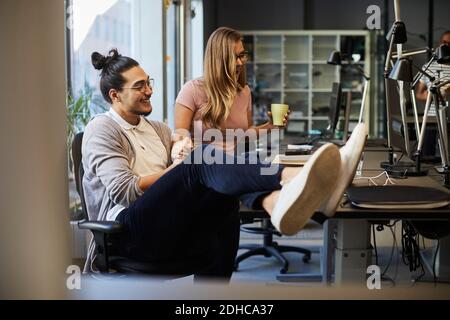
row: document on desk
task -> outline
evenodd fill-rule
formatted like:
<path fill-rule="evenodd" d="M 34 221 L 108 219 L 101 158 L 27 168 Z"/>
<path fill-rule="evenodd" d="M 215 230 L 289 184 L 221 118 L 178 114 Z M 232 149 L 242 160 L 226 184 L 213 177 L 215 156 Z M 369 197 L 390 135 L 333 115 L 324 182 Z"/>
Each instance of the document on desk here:
<path fill-rule="evenodd" d="M 308 160 L 311 156 L 312 155 L 287 155 L 281 154 L 283 155 L 278 154 L 280 155 L 276 155 L 272 163 L 277 164 L 292 165 L 299 166 L 303 166 Z"/>
<path fill-rule="evenodd" d="M 311 151 L 314 147 L 315 146 L 309 145 L 300 145 L 288 144 L 287 147 L 288 150 L 298 150 Z"/>

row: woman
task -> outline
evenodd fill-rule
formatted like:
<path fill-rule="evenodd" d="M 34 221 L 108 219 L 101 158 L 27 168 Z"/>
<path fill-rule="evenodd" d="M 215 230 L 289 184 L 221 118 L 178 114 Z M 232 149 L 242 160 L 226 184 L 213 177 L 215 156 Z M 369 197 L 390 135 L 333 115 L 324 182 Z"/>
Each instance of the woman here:
<path fill-rule="evenodd" d="M 176 99 L 175 114 L 175 132 L 180 135 L 185 136 L 190 133 L 196 146 L 209 141 L 203 139 L 201 134 L 207 129 L 218 129 L 223 132 L 227 129 L 240 129 L 244 130 L 253 129 L 257 135 L 261 129 L 269 130 L 275 128 L 269 111 L 269 122 L 259 126 L 253 126 L 252 115 L 252 101 L 250 88 L 246 83 L 245 64 L 248 58 L 247 53 L 244 48 L 241 34 L 231 28 L 221 27 L 214 31 L 208 41 L 205 53 L 204 64 L 204 77 L 186 82 Z M 227 152 L 233 152 L 237 141 L 215 141 L 214 145 L 222 148 Z M 180 143 L 174 150 L 181 151 Z M 287 114 L 283 123 L 287 124 Z"/>

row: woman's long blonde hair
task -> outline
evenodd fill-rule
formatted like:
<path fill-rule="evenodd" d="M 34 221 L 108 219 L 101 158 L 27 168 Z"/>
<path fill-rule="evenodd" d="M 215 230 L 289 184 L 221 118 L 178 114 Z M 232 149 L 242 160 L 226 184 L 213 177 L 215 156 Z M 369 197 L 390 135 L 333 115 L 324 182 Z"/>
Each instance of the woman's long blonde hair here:
<path fill-rule="evenodd" d="M 201 116 L 203 121 L 207 127 L 223 129 L 224 122 L 228 118 L 232 104 L 237 93 L 245 87 L 246 83 L 246 77 L 245 66 L 243 66 L 238 79 L 236 72 L 236 63 L 235 46 L 237 42 L 242 41 L 242 35 L 235 30 L 225 27 L 221 27 L 214 31 L 208 40 L 205 52 L 204 65 L 204 83 L 207 99 L 207 103 L 201 110 Z"/>

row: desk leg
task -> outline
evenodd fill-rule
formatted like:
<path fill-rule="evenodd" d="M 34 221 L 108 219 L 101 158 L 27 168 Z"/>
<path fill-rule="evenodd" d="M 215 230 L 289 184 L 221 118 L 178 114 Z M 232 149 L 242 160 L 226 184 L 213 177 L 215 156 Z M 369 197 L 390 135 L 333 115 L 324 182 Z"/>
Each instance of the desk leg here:
<path fill-rule="evenodd" d="M 321 272 L 323 276 L 322 281 L 326 284 L 330 284 L 332 280 L 333 271 L 333 259 L 335 248 L 334 238 L 335 230 L 337 226 L 337 221 L 333 219 L 328 219 L 325 223 L 323 233 L 324 241 L 322 251 L 321 268 Z"/>
<path fill-rule="evenodd" d="M 366 284 L 366 275 L 367 267 L 371 261 L 370 230 L 370 224 L 365 220 L 358 220 L 342 219 L 337 222 L 337 242 L 335 256 L 335 281 L 337 285 L 358 284 L 356 285 Z"/>
<path fill-rule="evenodd" d="M 316 274 L 289 273 L 285 274 L 280 274 L 277 276 L 277 280 L 283 282 L 322 282 L 325 284 L 330 284 L 333 271 L 333 264 L 334 244 L 333 242 L 334 230 L 336 226 L 336 220 L 329 219 L 324 222 L 323 229 L 323 247 L 321 251 L 321 272 Z"/>
<path fill-rule="evenodd" d="M 438 259 L 437 264 L 437 276 L 442 279 L 447 279 L 445 280 L 450 281 L 450 236 L 448 236 L 441 239 L 440 240 L 440 246 L 437 259 Z"/>

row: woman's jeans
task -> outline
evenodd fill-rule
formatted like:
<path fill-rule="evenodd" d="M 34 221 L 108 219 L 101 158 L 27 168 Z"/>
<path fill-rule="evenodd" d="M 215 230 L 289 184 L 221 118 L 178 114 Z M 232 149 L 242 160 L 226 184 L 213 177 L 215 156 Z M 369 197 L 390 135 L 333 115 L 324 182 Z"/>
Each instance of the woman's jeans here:
<path fill-rule="evenodd" d="M 237 158 L 215 149 L 212 153 L 216 159 L 222 159 L 222 165 L 220 160 L 213 163 L 205 161 L 195 164 L 195 152 L 203 152 L 208 146 L 203 146 L 198 148 L 182 163 L 174 168 L 159 179 L 150 187 L 131 206 L 120 213 L 116 220 L 124 224 L 126 231 L 119 241 L 119 248 L 122 254 L 132 259 L 143 261 L 179 260 L 212 251 L 214 263 L 206 270 L 199 271 L 198 275 L 227 278 L 231 277 L 239 241 L 239 199 L 247 206 L 253 208 L 260 207 L 262 196 L 281 188 L 280 184 L 282 165 L 276 169 L 275 174 L 265 175 L 260 173 L 270 165 L 261 163 L 253 164 L 236 164 Z"/>

